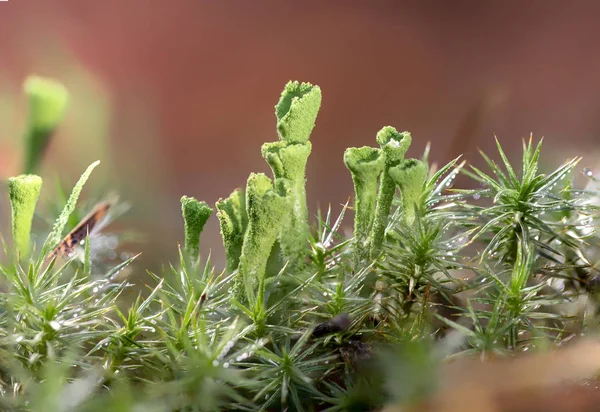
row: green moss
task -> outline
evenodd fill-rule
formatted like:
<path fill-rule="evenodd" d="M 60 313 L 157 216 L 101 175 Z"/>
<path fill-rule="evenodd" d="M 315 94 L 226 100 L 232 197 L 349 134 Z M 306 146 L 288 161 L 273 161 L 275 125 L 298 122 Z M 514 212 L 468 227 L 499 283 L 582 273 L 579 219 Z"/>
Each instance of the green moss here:
<path fill-rule="evenodd" d="M 217 214 L 220 224 L 220 228 L 226 254 L 226 268 L 228 273 L 231 273 L 238 268 L 243 242 L 244 235 L 248 224 L 248 219 L 245 202 L 245 195 L 244 191 L 240 189 L 235 189 L 227 199 L 220 199 L 216 202 Z"/>
<path fill-rule="evenodd" d="M 385 163 L 384 170 L 381 175 L 376 209 L 371 238 L 371 258 L 376 257 L 379 253 L 382 245 L 395 191 L 395 183 L 388 173 L 389 169 L 398 165 L 403 159 L 411 143 L 411 135 L 407 132 L 400 133 L 394 128 L 390 126 L 386 126 L 379 131 L 376 137 L 376 140 L 380 146 Z"/>
<path fill-rule="evenodd" d="M 297 81 L 290 81 L 285 87 L 278 103 L 275 107 L 277 120 L 277 129 L 281 140 L 296 143 L 304 143 L 308 140 L 314 127 L 321 102 L 321 91 L 318 86 L 314 86 L 309 83 L 300 83 Z"/>
<path fill-rule="evenodd" d="M 370 249 L 370 232 L 372 228 L 375 212 L 378 180 L 384 167 L 384 160 L 382 155 L 380 149 L 369 147 L 362 147 L 360 148 L 350 148 L 345 151 L 344 156 L 344 163 L 351 173 L 355 192 L 354 246 L 355 263 L 356 263 L 369 257 Z"/>
<path fill-rule="evenodd" d="M 199 201 L 192 197 L 183 196 L 181 199 L 182 210 L 182 214 L 184 221 L 185 243 L 185 250 L 192 262 L 197 262 L 199 255 L 199 249 L 200 235 L 207 221 L 213 212 L 213 209 L 204 202 Z"/>
<path fill-rule="evenodd" d="M 423 185 L 427 178 L 428 168 L 425 163 L 416 159 L 407 159 L 397 166 L 390 169 L 389 174 L 400 189 L 405 222 L 410 225 L 415 221 L 415 206 L 419 207 L 421 194 L 423 190 Z"/>
<path fill-rule="evenodd" d="M 30 250 L 30 236 L 33 217 L 35 210 L 36 204 L 40 194 L 42 183 L 42 178 L 35 175 L 20 175 L 20 176 L 9 178 L 8 183 L 9 195 L 12 214 L 12 227 L 13 241 L 16 251 L 23 256 L 28 255 Z"/>
<path fill-rule="evenodd" d="M 60 83 L 54 80 L 36 76 L 29 76 L 24 83 L 24 90 L 29 100 L 29 108 L 28 123 L 25 140 L 26 140 L 25 163 L 25 173 L 33 173 L 38 169 L 43 155 L 53 133 L 57 128 L 63 118 L 67 108 L 69 100 L 69 94 L 66 88 Z"/>

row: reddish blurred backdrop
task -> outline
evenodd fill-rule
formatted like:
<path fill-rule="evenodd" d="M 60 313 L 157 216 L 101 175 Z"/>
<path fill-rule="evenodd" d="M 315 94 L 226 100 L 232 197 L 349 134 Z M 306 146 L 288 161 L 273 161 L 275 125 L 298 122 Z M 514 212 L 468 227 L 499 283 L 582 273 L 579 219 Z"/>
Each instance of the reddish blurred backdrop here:
<path fill-rule="evenodd" d="M 150 258 L 162 259 L 164 245 L 173 245 L 182 238 L 179 198 L 184 193 L 212 203 L 243 184 L 251 171 L 269 171 L 260 155 L 260 144 L 277 139 L 273 107 L 286 80 L 295 79 L 319 84 L 323 91 L 323 104 L 312 139 L 313 151 L 307 171 L 309 204 L 313 212 L 331 202 L 336 210 L 352 193 L 351 180 L 342 163 L 342 151 L 349 146 L 373 145 L 377 129 L 388 124 L 413 133 L 412 156 L 420 155 L 427 141 L 433 142 L 432 158 L 442 163 L 462 153 L 477 164 L 477 147 L 492 151 L 494 133 L 513 155 L 519 150 L 521 138 L 533 133 L 535 137 L 545 136 L 547 162 L 561 161 L 568 156 L 582 153 L 593 166 L 600 127 L 599 1 L 358 1 L 58 0 L 11 0 L 0 5 L 0 171 L 2 178 L 19 172 L 20 138 L 25 105 L 19 89 L 23 78 L 30 73 L 52 76 L 66 82 L 73 94 L 72 109 L 50 151 L 44 172 L 75 177 L 90 162 L 100 157 L 104 164 L 95 180 L 112 179 L 124 198 L 134 203 L 128 220 L 150 235 Z M 205 253 L 212 246 L 218 258 L 222 255 L 217 222 L 213 217 L 202 240 Z M 6 206 L 1 216 L 7 222 Z"/>

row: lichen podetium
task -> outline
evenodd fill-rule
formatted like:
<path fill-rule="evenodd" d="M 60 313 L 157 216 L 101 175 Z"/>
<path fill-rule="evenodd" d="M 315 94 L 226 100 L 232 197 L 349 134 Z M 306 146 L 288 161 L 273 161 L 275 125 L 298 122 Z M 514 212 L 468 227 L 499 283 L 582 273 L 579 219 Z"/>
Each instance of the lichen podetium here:
<path fill-rule="evenodd" d="M 232 291 L 233 297 L 243 304 L 254 304 L 259 286 L 264 280 L 268 258 L 275 243 L 287 216 L 287 199 L 274 190 L 273 182 L 265 174 L 257 173 L 249 176 L 246 189 L 246 208 L 248 215 L 248 225 L 244 237 L 238 270 L 239 274 L 235 279 Z"/>
<path fill-rule="evenodd" d="M 370 253 L 370 232 L 372 229 L 375 212 L 377 193 L 377 184 L 384 167 L 384 160 L 382 155 L 380 149 L 371 147 L 362 147 L 360 148 L 348 148 L 344 154 L 344 163 L 351 173 L 352 178 L 354 185 L 355 195 L 354 246 L 355 265 L 368 258 Z"/>
<path fill-rule="evenodd" d="M 282 226 L 279 241 L 281 245 L 283 260 L 288 263 L 288 269 L 296 269 L 302 266 L 309 234 L 308 217 L 308 211 L 306 202 L 305 175 L 306 164 L 312 148 L 309 138 L 315 124 L 321 102 L 321 92 L 320 88 L 309 83 L 300 83 L 296 81 L 291 81 L 285 87 L 278 103 L 275 107 L 275 112 L 277 119 L 277 130 L 281 141 L 270 143 L 265 143 L 262 147 L 262 155 L 271 168 L 274 176 L 274 184 L 280 195 L 285 195 L 289 217 Z"/>
<path fill-rule="evenodd" d="M 245 194 L 242 189 L 235 189 L 227 199 L 220 199 L 216 202 L 217 216 L 219 220 L 221 234 L 226 254 L 226 269 L 228 273 L 232 273 L 238 268 L 244 237 L 248 223 L 248 216 L 246 210 L 246 203 Z"/>
<path fill-rule="evenodd" d="M 406 224 L 411 225 L 415 219 L 415 208 L 420 206 L 419 202 L 423 189 L 423 185 L 427 178 L 428 168 L 424 162 L 416 159 L 405 159 L 397 166 L 390 168 L 389 173 L 392 178 L 399 188 L 401 193 L 401 202 L 403 210 L 403 216 Z"/>
<path fill-rule="evenodd" d="M 58 81 L 37 76 L 29 76 L 24 83 L 23 88 L 29 100 L 29 109 L 28 122 L 25 139 L 26 143 L 24 171 L 27 174 L 34 173 L 38 170 L 43 155 L 52 135 L 55 131 L 62 120 L 66 111 L 69 100 L 69 94 L 67 89 Z"/>
<path fill-rule="evenodd" d="M 375 258 L 379 254 L 384 238 L 396 186 L 395 183 L 389 174 L 389 169 L 400 164 L 411 143 L 411 136 L 409 132 L 400 133 L 394 128 L 390 126 L 386 126 L 377 133 L 376 139 L 381 148 L 383 155 L 385 164 L 380 179 L 379 190 L 375 215 L 371 236 L 371 258 Z"/>
<path fill-rule="evenodd" d="M 214 211 L 204 202 L 199 201 L 192 197 L 184 196 L 181 198 L 182 214 L 184 221 L 185 243 L 185 249 L 187 254 L 191 261 L 195 263 L 198 259 L 199 255 L 199 245 L 201 233 L 207 221 Z"/>
<path fill-rule="evenodd" d="M 29 174 L 8 178 L 9 195 L 12 215 L 12 227 L 13 241 L 16 251 L 23 257 L 28 256 L 30 249 L 30 235 L 33 217 L 37 201 L 39 197 L 42 185 L 42 178 L 36 175 Z"/>

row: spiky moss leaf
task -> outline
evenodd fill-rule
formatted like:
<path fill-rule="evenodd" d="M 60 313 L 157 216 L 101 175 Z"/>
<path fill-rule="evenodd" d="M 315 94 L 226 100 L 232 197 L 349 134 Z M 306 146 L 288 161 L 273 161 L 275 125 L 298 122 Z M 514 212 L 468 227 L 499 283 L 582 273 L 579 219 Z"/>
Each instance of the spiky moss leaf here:
<path fill-rule="evenodd" d="M 58 245 L 62 238 L 62 234 L 69 218 L 75 207 L 80 194 L 84 186 L 92 172 L 100 163 L 100 161 L 96 161 L 91 164 L 81 176 L 72 191 L 67 202 L 60 215 L 56 221 L 43 246 L 40 256 L 40 263 L 47 253 Z"/>
<path fill-rule="evenodd" d="M 240 302 L 253 304 L 259 285 L 264 279 L 267 262 L 274 244 L 278 236 L 283 222 L 287 214 L 287 200 L 275 192 L 273 183 L 265 174 L 250 174 L 246 189 L 246 208 L 248 215 L 248 226 L 244 238 L 239 266 L 239 273 L 234 286 L 234 297 Z"/>
<path fill-rule="evenodd" d="M 286 84 L 279 101 L 275 107 L 275 111 L 277 119 L 277 128 L 280 139 L 288 142 L 301 143 L 307 142 L 314 127 L 322 99 L 320 87 L 309 83 L 300 83 L 297 81 L 291 81 Z"/>
<path fill-rule="evenodd" d="M 226 268 L 229 274 L 238 268 L 243 242 L 244 235 L 248 224 L 248 218 L 246 210 L 246 205 L 245 192 L 241 189 L 235 189 L 228 198 L 218 200 L 215 205 L 217 210 L 217 214 L 220 224 L 220 228 L 226 254 Z"/>
<path fill-rule="evenodd" d="M 184 221 L 185 245 L 185 250 L 189 257 L 193 262 L 197 261 L 199 254 L 199 249 L 200 235 L 207 221 L 213 213 L 213 209 L 204 202 L 200 201 L 192 197 L 184 196 L 181 198 L 182 214 Z"/>
<path fill-rule="evenodd" d="M 368 257 L 370 248 L 369 234 L 373 224 L 376 204 L 377 192 L 377 183 L 385 164 L 380 149 L 365 146 L 360 148 L 347 148 L 344 154 L 344 163 L 351 173 L 355 192 L 355 212 L 354 227 L 355 249 L 355 260 L 359 261 Z"/>
<path fill-rule="evenodd" d="M 395 184 L 388 172 L 389 168 L 396 166 L 403 160 L 412 140 L 409 132 L 400 133 L 394 128 L 390 126 L 385 126 L 377 133 L 376 140 L 380 146 L 384 156 L 385 167 L 381 177 L 374 222 L 371 237 L 371 257 L 374 258 L 379 254 L 382 245 L 395 191 Z"/>
<path fill-rule="evenodd" d="M 13 242 L 16 249 L 22 255 L 28 255 L 30 248 L 30 239 L 31 227 L 37 201 L 40 194 L 42 183 L 42 178 L 36 175 L 20 175 L 8 179 L 9 196 L 11 205 Z"/>
<path fill-rule="evenodd" d="M 25 139 L 27 147 L 25 151 L 25 173 L 33 173 L 38 167 L 52 134 L 62 120 L 66 111 L 69 100 L 69 94 L 67 89 L 59 82 L 55 80 L 36 76 L 30 76 L 25 81 L 23 87 L 29 101 L 29 110 L 27 131 Z"/>
<path fill-rule="evenodd" d="M 308 158 L 311 152 L 311 144 L 309 140 L 304 143 L 292 143 L 280 141 L 276 142 L 263 144 L 261 151 L 263 156 L 272 169 L 275 179 L 275 185 L 281 195 L 287 193 L 286 197 L 289 209 L 289 219 L 282 225 L 279 240 L 284 261 L 289 263 L 289 268 L 293 269 L 301 266 L 306 249 L 309 235 L 308 212 L 306 201 L 305 178 L 305 171 Z"/>
<path fill-rule="evenodd" d="M 427 178 L 428 170 L 428 166 L 424 163 L 416 159 L 406 159 L 398 165 L 389 169 L 389 174 L 400 189 L 402 195 L 401 199 L 403 207 L 405 222 L 410 225 L 414 222 L 415 216 L 415 206 L 419 206 L 420 197 L 423 190 L 423 186 Z"/>

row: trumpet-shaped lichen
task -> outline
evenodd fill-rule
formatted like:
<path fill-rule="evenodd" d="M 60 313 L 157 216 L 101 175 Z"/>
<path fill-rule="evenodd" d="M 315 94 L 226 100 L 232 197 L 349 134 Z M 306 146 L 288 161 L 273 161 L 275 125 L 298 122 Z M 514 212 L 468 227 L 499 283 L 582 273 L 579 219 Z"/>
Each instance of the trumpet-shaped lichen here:
<path fill-rule="evenodd" d="M 57 128 L 63 118 L 67 108 L 69 99 L 69 94 L 66 88 L 59 82 L 49 79 L 36 76 L 29 76 L 24 83 L 24 90 L 29 100 L 29 107 L 28 124 L 26 134 L 25 168 L 25 173 L 34 173 L 38 168 L 45 150 L 53 133 Z"/>
<path fill-rule="evenodd" d="M 314 127 L 321 101 L 321 93 L 320 88 L 309 83 L 300 83 L 296 81 L 287 83 L 275 108 L 278 134 L 281 140 L 273 143 L 265 143 L 262 148 L 262 155 L 270 166 L 273 172 L 275 186 L 281 195 L 285 192 L 287 201 L 289 217 L 281 227 L 281 233 L 279 238 L 283 260 L 289 263 L 288 268 L 299 268 L 302 264 L 302 259 L 307 243 L 309 233 L 305 183 L 305 172 L 307 161 L 311 151 L 310 135 Z"/>
<path fill-rule="evenodd" d="M 401 162 L 401 164 L 390 169 L 389 174 L 398 186 L 401 192 L 401 199 L 405 222 L 410 225 L 415 221 L 415 207 L 419 206 L 420 197 L 423 189 L 423 185 L 427 178 L 428 168 L 425 163 L 416 159 L 408 159 Z"/>
<path fill-rule="evenodd" d="M 369 258 L 370 248 L 370 232 L 372 228 L 376 204 L 378 179 L 384 167 L 384 160 L 379 149 L 371 147 L 362 147 L 360 148 L 348 148 L 344 154 L 344 163 L 351 173 L 355 192 L 354 249 L 355 261 L 357 262 Z"/>
<path fill-rule="evenodd" d="M 201 233 L 207 221 L 213 213 L 213 209 L 204 202 L 199 201 L 192 197 L 184 196 L 181 198 L 182 214 L 184 221 L 185 245 L 185 249 L 188 256 L 192 262 L 197 262 L 199 255 L 199 245 Z"/>
<path fill-rule="evenodd" d="M 259 286 L 264 280 L 268 258 L 280 232 L 282 224 L 287 216 L 287 199 L 279 194 L 274 189 L 273 182 L 265 174 L 250 174 L 246 189 L 246 208 L 248 215 L 248 224 L 243 243 L 238 270 L 239 272 L 233 287 L 233 295 L 239 302 L 254 305 Z"/>
<path fill-rule="evenodd" d="M 388 172 L 390 168 L 397 166 L 403 159 L 411 143 L 411 136 L 409 132 L 400 133 L 394 128 L 390 126 L 386 126 L 379 131 L 376 137 L 376 141 L 380 145 L 383 155 L 385 163 L 384 169 L 381 175 L 375 215 L 371 237 L 371 257 L 373 258 L 378 255 L 385 235 L 385 229 L 387 225 L 393 198 L 395 191 L 395 183 Z"/>
<path fill-rule="evenodd" d="M 314 127 L 320 106 L 321 102 L 321 92 L 320 87 L 309 83 L 300 83 L 297 81 L 290 81 L 286 85 L 276 106 L 277 128 L 281 140 L 293 143 L 302 143 L 307 142 Z"/>
<path fill-rule="evenodd" d="M 20 175 L 20 176 L 9 178 L 8 183 L 9 195 L 12 214 L 12 226 L 13 242 L 16 250 L 23 256 L 28 255 L 30 247 L 30 235 L 33 217 L 37 201 L 40 194 L 42 183 L 41 177 L 34 175 Z"/>
<path fill-rule="evenodd" d="M 220 199 L 216 202 L 217 214 L 220 224 L 220 228 L 226 254 L 226 268 L 228 273 L 231 273 L 238 268 L 243 242 L 244 236 L 248 223 L 248 217 L 246 212 L 245 195 L 244 191 L 240 189 L 235 189 L 227 199 Z"/>
<path fill-rule="evenodd" d="M 289 268 L 297 267 L 302 261 L 302 255 L 306 249 L 309 232 L 305 185 L 305 170 L 308 157 L 311 151 L 311 143 L 308 141 L 304 143 L 289 143 L 280 141 L 272 143 L 265 143 L 262 147 L 262 154 L 265 159 L 272 169 L 277 190 L 281 193 L 283 187 L 287 189 L 287 200 L 289 217 L 281 228 L 280 241 L 282 254 L 284 261 L 289 262 Z"/>

